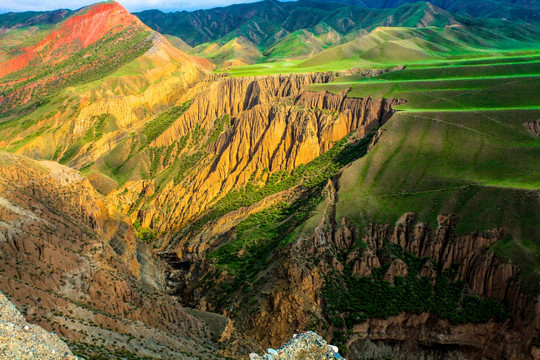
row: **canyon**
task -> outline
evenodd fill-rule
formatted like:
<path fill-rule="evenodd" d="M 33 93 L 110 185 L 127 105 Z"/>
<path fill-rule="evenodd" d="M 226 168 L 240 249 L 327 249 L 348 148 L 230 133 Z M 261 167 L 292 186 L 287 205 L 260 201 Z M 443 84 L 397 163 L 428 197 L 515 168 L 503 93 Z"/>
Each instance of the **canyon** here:
<path fill-rule="evenodd" d="M 10 300 L 27 321 L 59 336 L 48 338 L 70 356 L 116 359 L 237 359 L 316 335 L 304 331 L 315 331 L 350 359 L 540 359 L 540 319 L 537 241 L 539 236 L 538 141 L 537 52 L 522 46 L 537 34 L 536 24 L 516 11 L 533 6 L 523 3 L 508 5 L 522 28 L 494 11 L 493 17 L 471 17 L 467 6 L 389 3 L 382 10 L 354 4 L 264 2 L 190 13 L 129 12 L 112 0 L 80 9 L 32 14 L 0 14 L 0 304 L 16 318 Z M 191 23 L 191 27 L 175 28 L 171 19 Z M 270 61 L 273 53 L 287 58 L 284 64 Z M 304 40 L 298 51 L 292 48 L 297 35 Z M 491 41 L 501 45 L 486 56 Z"/>

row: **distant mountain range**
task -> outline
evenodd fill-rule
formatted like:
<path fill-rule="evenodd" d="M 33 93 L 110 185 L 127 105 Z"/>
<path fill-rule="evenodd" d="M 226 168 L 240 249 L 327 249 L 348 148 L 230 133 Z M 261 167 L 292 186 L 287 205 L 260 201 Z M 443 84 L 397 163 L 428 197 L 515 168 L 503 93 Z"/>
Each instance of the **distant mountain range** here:
<path fill-rule="evenodd" d="M 434 5 L 428 2 L 396 1 L 368 1 L 316 2 L 312 1 L 282 2 L 267 0 L 259 2 L 191 12 L 186 11 L 166 13 L 156 10 L 143 11 L 135 14 L 149 27 L 164 34 L 177 37 L 193 48 L 181 48 L 207 58 L 222 67 L 226 67 L 278 60 L 292 60 L 306 58 L 337 44 L 342 44 L 352 41 L 378 27 L 446 27 L 453 26 L 471 29 L 477 28 L 490 29 L 499 35 L 501 39 L 508 36 L 512 39 L 529 41 L 538 34 L 518 34 L 517 24 L 511 25 L 503 19 L 509 18 L 521 22 L 538 23 L 538 8 L 533 2 L 515 3 L 504 1 L 495 1 L 496 12 L 492 6 L 476 6 L 474 2 L 466 0 L 454 1 L 436 1 Z"/>
<path fill-rule="evenodd" d="M 221 68 L 272 61 L 305 59 L 334 46 L 354 41 L 378 27 L 457 27 L 463 34 L 473 30 L 474 35 L 456 34 L 464 43 L 455 44 L 463 47 L 475 46 L 482 39 L 484 47 L 519 47 L 528 42 L 537 42 L 540 7 L 536 1 L 515 1 L 505 0 L 483 1 L 460 0 L 456 1 L 437 0 L 430 2 L 419 2 L 404 0 L 374 0 L 312 1 L 304 0 L 288 2 L 267 0 L 258 2 L 190 12 L 186 11 L 165 13 L 159 10 L 147 10 L 135 14 L 145 24 L 152 29 L 166 35 L 171 43 L 181 50 L 208 59 Z M 9 13 L 0 15 L 0 32 L 33 26 L 51 26 L 73 14 L 68 9 L 48 12 Z M 519 23 L 528 23 L 525 29 Z M 468 39 L 473 39 L 473 44 L 468 44 Z"/>
<path fill-rule="evenodd" d="M 539 22 L 539 18 L 540 2 L 533 0 L 431 0 L 430 3 L 443 9 L 459 14 L 475 17 L 502 19 L 512 21 Z M 346 4 L 373 8 L 395 8 L 408 3 L 416 3 L 419 1 L 413 0 L 321 0 L 325 2 L 346 3 Z"/>

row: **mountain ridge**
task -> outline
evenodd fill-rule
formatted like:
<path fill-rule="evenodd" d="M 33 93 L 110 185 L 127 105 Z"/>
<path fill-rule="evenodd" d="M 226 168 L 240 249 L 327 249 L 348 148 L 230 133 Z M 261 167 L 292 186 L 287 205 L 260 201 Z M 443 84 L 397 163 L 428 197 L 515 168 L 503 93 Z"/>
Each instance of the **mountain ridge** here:
<path fill-rule="evenodd" d="M 461 14 L 452 13 L 428 2 L 404 2 L 392 7 L 377 9 L 345 3 L 329 3 L 308 1 L 276 3 L 263 1 L 254 3 L 193 12 L 183 12 L 165 13 L 155 10 L 136 13 L 139 18 L 149 26 L 159 31 L 179 37 L 195 48 L 189 52 L 208 58 L 224 69 L 240 65 L 273 61 L 305 59 L 329 48 L 355 39 L 379 27 L 405 27 L 416 28 L 434 26 L 441 28 L 455 26 L 461 26 L 472 30 L 480 28 L 501 33 L 509 22 L 498 19 L 484 19 Z M 230 49 L 232 42 L 241 39 L 234 52 Z M 220 28 L 211 24 L 222 24 Z M 509 38 L 518 36 L 510 33 Z"/>

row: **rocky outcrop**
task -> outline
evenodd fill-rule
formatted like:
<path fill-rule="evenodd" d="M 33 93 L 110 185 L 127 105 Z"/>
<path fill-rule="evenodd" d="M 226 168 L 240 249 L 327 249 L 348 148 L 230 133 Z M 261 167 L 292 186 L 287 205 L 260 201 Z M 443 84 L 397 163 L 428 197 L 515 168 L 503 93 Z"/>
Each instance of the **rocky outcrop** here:
<path fill-rule="evenodd" d="M 49 333 L 38 326 L 29 324 L 11 302 L 0 292 L 0 353 L 4 358 L 9 359 L 32 360 L 37 359 L 52 360 L 56 359 L 75 360 L 80 358 L 73 355 L 65 343 L 55 334 Z"/>
<path fill-rule="evenodd" d="M 535 135 L 540 136 L 540 120 L 536 120 L 538 121 L 531 122 L 527 122 L 523 124 L 526 129 L 530 132 Z"/>
<path fill-rule="evenodd" d="M 269 348 L 266 353 L 262 357 L 257 354 L 253 353 L 250 354 L 250 360 L 294 360 L 298 359 L 309 360 L 345 359 L 339 354 L 339 350 L 336 346 L 328 344 L 322 337 L 311 331 L 299 334 L 294 334 L 293 336 L 288 342 L 278 349 Z"/>
<path fill-rule="evenodd" d="M 368 359 L 389 356 L 401 359 L 416 359 L 421 354 L 430 359 L 440 357 L 455 359 L 532 359 L 535 349 L 533 340 L 540 330 L 540 320 L 537 296 L 522 287 L 519 281 L 520 267 L 500 259 L 489 248 L 505 236 L 502 228 L 468 234 L 456 234 L 455 229 L 459 219 L 451 215 L 439 215 L 438 226 L 434 228 L 425 223 L 418 222 L 414 213 L 408 213 L 398 220 L 395 226 L 372 224 L 362 234 L 344 219 L 308 238 L 301 238 L 288 249 L 291 255 L 282 262 L 282 271 L 275 271 L 280 284 L 264 294 L 260 314 L 248 321 L 248 327 L 264 342 L 275 344 L 281 337 L 286 338 L 293 332 L 308 328 L 314 317 L 320 317 L 324 301 L 321 296 L 325 275 L 334 272 L 341 273 L 346 266 L 353 267 L 353 276 L 362 277 L 371 276 L 374 269 L 384 269 L 384 279 L 392 284 L 395 277 L 406 277 L 409 271 L 406 264 L 399 258 L 390 258 L 385 250 L 386 244 L 395 244 L 415 256 L 432 260 L 425 263 L 418 274 L 434 281 L 437 275 L 453 268 L 451 281 L 465 281 L 468 291 L 479 296 L 494 299 L 508 307 L 511 314 L 507 320 L 498 322 L 456 324 L 430 313 L 416 315 L 404 313 L 384 319 L 369 319 L 351 329 L 348 345 L 351 359 Z M 270 328 L 275 329 L 272 339 L 259 329 Z M 361 241 L 366 247 L 356 246 Z M 347 255 L 343 258 L 338 257 L 339 253 Z M 319 227 L 323 227 L 326 222 L 322 221 Z"/>

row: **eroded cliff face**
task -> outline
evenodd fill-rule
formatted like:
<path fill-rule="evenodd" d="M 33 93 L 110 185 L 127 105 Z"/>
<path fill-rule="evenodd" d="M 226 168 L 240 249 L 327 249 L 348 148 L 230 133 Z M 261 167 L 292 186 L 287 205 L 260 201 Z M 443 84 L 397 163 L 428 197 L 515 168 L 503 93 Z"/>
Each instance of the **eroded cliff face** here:
<path fill-rule="evenodd" d="M 330 309 L 334 288 L 324 295 L 325 288 L 348 272 L 353 279 L 381 279 L 397 287 L 397 279 L 406 279 L 414 270 L 419 278 L 426 278 L 435 287 L 445 281 L 465 283 L 461 297 L 471 294 L 482 299 L 494 299 L 506 309 L 508 316 L 481 321 L 470 319 L 449 320 L 432 311 L 415 314 L 404 312 L 384 318 L 368 318 L 364 321 L 348 321 L 345 314 L 338 314 L 344 318 L 343 327 L 333 326 L 334 337 L 348 331 L 345 343 L 349 349 L 348 358 L 361 359 L 388 357 L 403 359 L 416 359 L 421 355 L 429 359 L 536 359 L 538 355 L 535 339 L 540 329 L 540 309 L 536 292 L 522 288 L 519 278 L 521 268 L 498 257 L 489 248 L 505 236 L 503 228 L 458 235 L 454 229 L 460 220 L 452 215 L 439 215 L 437 227 L 418 221 L 414 213 L 405 214 L 394 226 L 374 224 L 363 230 L 345 219 L 335 219 L 332 208 L 336 198 L 330 184 L 324 212 L 311 236 L 301 238 L 275 257 L 280 265 L 272 266 L 268 272 L 272 282 L 263 287 L 259 310 L 246 319 L 246 328 L 265 343 L 275 345 L 295 332 L 314 327 L 325 329 L 326 319 L 337 314 Z M 418 270 L 412 269 L 402 258 L 387 250 L 396 247 L 422 261 Z M 353 308 L 356 301 L 363 301 L 350 293 L 340 294 L 350 298 L 348 308 Z M 482 311 L 479 305 L 475 305 L 474 311 Z M 377 300 L 369 297 L 368 302 Z M 270 328 L 274 331 L 261 330 Z"/>
<path fill-rule="evenodd" d="M 178 358 L 192 352 L 209 359 L 218 356 L 210 347 L 218 342 L 228 323 L 227 319 L 218 315 L 190 314 L 183 310 L 178 302 L 160 291 L 164 284 L 160 261 L 154 258 L 149 247 L 136 239 L 133 229 L 79 173 L 56 163 L 44 161 L 38 162 L 21 156 L 0 152 L 0 283 L 3 292 L 23 310 L 29 320 L 74 342 L 89 343 L 117 350 L 128 344 L 133 353 Z"/>
<path fill-rule="evenodd" d="M 250 183 L 259 185 L 267 182 L 272 175 L 281 171 L 289 172 L 301 165 L 308 163 L 332 148 L 335 142 L 352 133 L 359 138 L 386 122 L 394 112 L 393 107 L 403 101 L 369 98 L 359 99 L 349 98 L 346 91 L 338 94 L 305 91 L 308 84 L 331 81 L 334 77 L 334 73 L 238 78 L 219 78 L 209 83 L 208 88 L 197 94 L 188 110 L 149 146 L 157 151 L 161 151 L 157 163 L 157 173 L 164 172 L 169 167 L 174 168 L 176 159 L 180 162 L 195 159 L 181 178 L 159 184 L 155 193 L 151 192 L 136 208 L 131 208 L 134 219 L 138 218 L 143 227 L 151 227 L 161 232 L 166 232 L 184 227 L 198 215 L 206 211 L 232 190 L 241 189 Z M 135 194 L 140 185 L 131 182 L 116 192 L 124 196 L 117 201 L 128 207 L 129 198 L 138 199 L 144 194 Z M 182 139 L 186 139 L 182 148 L 178 145 Z M 167 161 L 163 154 L 168 154 Z"/>
<path fill-rule="evenodd" d="M 171 257 L 169 279 L 170 290 L 186 302 L 203 309 L 221 312 L 234 318 L 237 327 L 260 341 L 263 346 L 277 346 L 295 333 L 313 328 L 349 349 L 348 359 L 368 359 L 386 357 L 414 360 L 423 355 L 426 359 L 536 359 L 538 352 L 534 341 L 540 330 L 540 309 L 536 293 L 522 286 L 520 280 L 521 268 L 498 257 L 490 248 L 505 237 L 503 228 L 460 234 L 454 230 L 460 220 L 455 215 L 440 215 L 435 226 L 418 221 L 415 213 L 404 214 L 394 225 L 372 224 L 366 227 L 355 225 L 345 218 L 335 218 L 336 190 L 339 179 L 334 179 L 324 190 L 325 198 L 301 236 L 281 250 L 277 248 L 267 259 L 260 259 L 265 264 L 258 273 L 244 282 L 232 282 L 236 269 L 215 265 L 211 256 L 198 257 L 187 248 L 183 258 Z M 426 296 L 431 300 L 416 299 L 413 312 L 390 309 L 387 313 L 358 319 L 352 310 L 356 304 L 377 303 L 376 307 L 387 308 L 389 302 L 397 301 L 391 294 L 382 296 L 381 305 L 376 298 L 358 296 L 358 289 L 335 287 L 349 282 L 360 287 L 366 284 L 379 283 L 388 291 L 404 291 L 399 297 Z M 212 246 L 218 247 L 235 240 L 237 229 L 233 228 L 218 234 L 204 230 L 197 237 L 213 238 Z M 334 303 L 333 295 L 346 299 L 346 306 L 340 310 Z M 414 296 L 405 292 L 404 283 L 412 284 Z M 453 301 L 443 297 L 452 292 L 459 294 Z M 226 293 L 225 299 L 216 296 L 215 288 Z M 475 304 L 468 308 L 463 299 L 468 299 Z M 241 250 L 230 257 L 244 256 Z M 432 289 L 421 295 L 422 288 Z"/>

